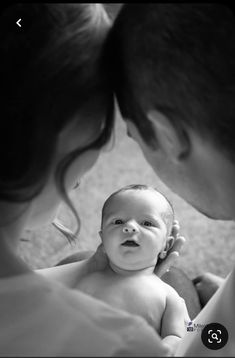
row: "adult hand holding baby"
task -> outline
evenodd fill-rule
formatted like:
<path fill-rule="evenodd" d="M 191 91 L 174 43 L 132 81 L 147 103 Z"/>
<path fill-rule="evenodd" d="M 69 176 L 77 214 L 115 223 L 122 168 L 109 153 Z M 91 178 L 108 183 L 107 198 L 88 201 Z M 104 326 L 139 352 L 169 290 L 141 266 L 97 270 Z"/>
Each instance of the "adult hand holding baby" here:
<path fill-rule="evenodd" d="M 214 274 L 209 272 L 206 272 L 194 278 L 193 281 L 194 284 L 196 289 L 199 296 L 200 302 L 203 308 L 206 305 L 209 300 L 225 280 L 225 279 Z"/>
<path fill-rule="evenodd" d="M 163 260 L 159 260 L 157 265 L 156 266 L 155 270 L 155 274 L 160 277 L 170 269 L 170 267 L 174 265 L 177 260 L 184 245 L 186 240 L 184 237 L 179 235 L 180 227 L 178 220 L 174 220 L 171 235 L 174 239 L 174 242 L 172 247 L 167 253 L 167 257 Z"/>

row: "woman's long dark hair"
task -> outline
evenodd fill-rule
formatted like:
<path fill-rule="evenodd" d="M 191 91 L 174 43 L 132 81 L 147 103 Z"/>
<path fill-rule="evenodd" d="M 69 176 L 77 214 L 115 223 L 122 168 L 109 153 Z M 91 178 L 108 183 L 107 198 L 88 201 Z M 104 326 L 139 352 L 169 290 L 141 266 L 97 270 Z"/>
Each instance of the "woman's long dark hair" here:
<path fill-rule="evenodd" d="M 59 163 L 56 173 L 56 184 L 62 196 L 79 220 L 64 188 L 64 179 L 68 167 L 75 158 L 88 149 L 101 147 L 109 140 L 113 128 L 114 116 L 114 103 L 109 79 L 105 72 L 106 62 L 104 49 L 107 35 L 110 27 L 110 22 L 106 12 L 101 4 L 55 4 L 15 4 L 8 8 L 1 17 L 0 26 L 0 56 L 1 60 L 0 75 L 1 98 L 0 145 L 1 168 L 0 173 L 0 200 L 15 202 L 26 202 L 35 197 L 42 189 L 47 181 L 59 134 L 69 123 L 84 105 L 98 94 L 106 108 L 106 114 L 103 125 L 103 131 L 95 142 L 70 154 Z M 14 23 L 21 17 L 21 28 Z M 83 118 L 79 116 L 78 121 L 82 122 Z"/>

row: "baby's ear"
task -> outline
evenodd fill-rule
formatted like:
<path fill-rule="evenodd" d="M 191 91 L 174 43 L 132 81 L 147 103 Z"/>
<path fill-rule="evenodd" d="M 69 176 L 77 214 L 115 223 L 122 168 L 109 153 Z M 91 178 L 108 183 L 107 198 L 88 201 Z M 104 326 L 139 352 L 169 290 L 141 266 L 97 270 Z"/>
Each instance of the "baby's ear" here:
<path fill-rule="evenodd" d="M 102 230 L 100 230 L 99 233 L 99 235 L 102 241 Z"/>
<path fill-rule="evenodd" d="M 167 253 L 172 247 L 174 243 L 174 237 L 172 236 L 168 236 L 164 250 L 160 252 L 159 257 L 160 259 L 164 259 L 167 255 Z"/>

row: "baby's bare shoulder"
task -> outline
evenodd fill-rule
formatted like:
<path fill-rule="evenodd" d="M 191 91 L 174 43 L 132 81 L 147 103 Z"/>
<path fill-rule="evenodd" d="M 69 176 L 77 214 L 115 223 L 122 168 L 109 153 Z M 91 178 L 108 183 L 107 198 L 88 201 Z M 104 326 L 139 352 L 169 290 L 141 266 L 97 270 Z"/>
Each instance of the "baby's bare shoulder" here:
<path fill-rule="evenodd" d="M 157 290 L 159 289 L 164 290 L 166 289 L 166 285 L 165 284 L 157 275 L 153 274 L 149 275 L 143 276 L 143 283 L 147 286 L 153 287 L 152 288 Z"/>
<path fill-rule="evenodd" d="M 176 301 L 183 300 L 179 295 L 175 289 L 173 287 L 166 283 L 157 276 L 154 273 L 153 275 L 145 276 L 141 277 L 139 281 L 135 281 L 135 284 L 132 285 L 132 289 L 134 286 L 136 290 L 138 293 L 139 291 L 141 296 L 145 296 L 149 298 L 151 300 L 156 300 L 154 299 L 166 301 L 164 300 Z"/>
<path fill-rule="evenodd" d="M 103 273 L 102 272 L 98 272 L 97 270 L 97 272 L 93 272 L 88 274 L 82 278 L 79 282 L 79 284 L 82 282 L 87 282 L 97 279 L 101 279 L 103 277 Z"/>
<path fill-rule="evenodd" d="M 76 288 L 85 292 L 88 293 L 92 294 L 94 290 L 102 284 L 103 284 L 104 280 L 104 276 L 103 272 L 95 272 L 91 273 L 82 278 L 78 283 Z"/>
<path fill-rule="evenodd" d="M 149 298 L 153 298 L 157 296 L 165 297 L 166 291 L 164 283 L 161 279 L 154 274 L 150 275 L 145 275 L 135 276 L 131 278 L 127 279 L 125 283 L 127 291 L 132 292 L 138 293 L 141 297 L 145 296 Z"/>

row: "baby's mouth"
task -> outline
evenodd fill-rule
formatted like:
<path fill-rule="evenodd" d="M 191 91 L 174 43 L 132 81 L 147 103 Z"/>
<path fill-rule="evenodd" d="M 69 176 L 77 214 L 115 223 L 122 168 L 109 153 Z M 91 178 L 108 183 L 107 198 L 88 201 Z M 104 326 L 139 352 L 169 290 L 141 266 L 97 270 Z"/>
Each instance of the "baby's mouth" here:
<path fill-rule="evenodd" d="M 136 247 L 141 246 L 133 240 L 127 240 L 120 245 L 125 246 L 132 247 Z"/>

